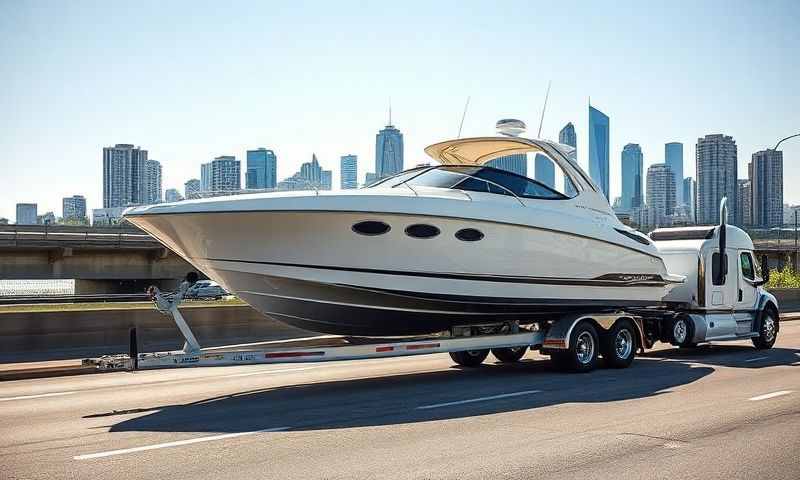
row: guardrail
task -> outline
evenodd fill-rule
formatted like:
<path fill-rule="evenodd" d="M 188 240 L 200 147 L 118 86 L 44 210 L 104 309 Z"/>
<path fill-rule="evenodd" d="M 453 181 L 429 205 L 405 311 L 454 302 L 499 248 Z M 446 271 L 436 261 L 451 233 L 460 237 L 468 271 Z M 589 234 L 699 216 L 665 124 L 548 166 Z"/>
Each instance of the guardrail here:
<path fill-rule="evenodd" d="M 160 247 L 159 243 L 152 237 L 138 229 L 125 229 L 103 228 L 56 226 L 15 226 L 0 227 L 0 246 L 12 247 L 33 246 L 98 246 L 123 248 L 128 247 Z"/>
<path fill-rule="evenodd" d="M 150 299 L 145 292 L 135 294 L 90 294 L 68 295 L 28 295 L 0 296 L 0 305 L 19 305 L 42 304 L 71 303 L 100 303 L 127 302 L 146 301 Z"/>

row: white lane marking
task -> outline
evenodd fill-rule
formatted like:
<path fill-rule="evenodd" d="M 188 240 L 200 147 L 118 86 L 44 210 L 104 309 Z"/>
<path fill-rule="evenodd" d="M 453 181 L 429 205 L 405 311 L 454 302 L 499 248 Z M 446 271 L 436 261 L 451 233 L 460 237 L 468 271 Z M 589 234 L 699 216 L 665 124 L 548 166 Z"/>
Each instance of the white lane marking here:
<path fill-rule="evenodd" d="M 752 358 L 745 360 L 745 362 L 753 362 L 761 360 L 767 359 L 770 357 L 764 356 L 760 357 Z"/>
<path fill-rule="evenodd" d="M 749 398 L 750 401 L 758 401 L 773 398 L 790 394 L 793 391 L 789 390 L 784 391 L 779 391 L 765 394 Z"/>
<path fill-rule="evenodd" d="M 287 368 L 288 369 L 269 370 L 234 374 L 224 375 L 223 378 L 244 377 L 258 375 L 265 375 L 292 372 L 309 370 L 318 368 L 322 368 L 319 366 L 313 366 L 311 367 Z"/>
<path fill-rule="evenodd" d="M 526 390 L 528 391 L 523 391 L 505 394 L 461 400 L 436 404 L 426 405 L 416 407 L 417 410 L 424 410 L 456 405 L 466 404 L 484 401 L 527 395 L 541 393 L 541 390 Z"/>
<path fill-rule="evenodd" d="M 269 432 L 284 431 L 292 427 L 277 427 L 275 428 L 263 429 L 259 430 L 224 434 L 190 439 L 163 443 L 144 446 L 103 452 L 81 455 L 73 457 L 76 460 L 85 460 L 126 454 L 158 449 L 180 446 L 198 443 L 220 440 Z"/>
<path fill-rule="evenodd" d="M 66 391 L 64 392 L 59 392 L 31 395 L 12 397 L 0 398 L 0 402 L 10 401 L 17 400 L 22 400 L 39 398 L 61 396 L 74 394 L 79 392 L 77 391 Z"/>

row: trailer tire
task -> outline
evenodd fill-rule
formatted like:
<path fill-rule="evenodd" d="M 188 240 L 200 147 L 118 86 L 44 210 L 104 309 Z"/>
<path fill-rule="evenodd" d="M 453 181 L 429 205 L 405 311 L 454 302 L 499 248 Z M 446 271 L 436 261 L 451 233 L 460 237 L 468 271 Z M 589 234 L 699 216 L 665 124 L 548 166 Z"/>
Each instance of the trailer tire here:
<path fill-rule="evenodd" d="M 756 349 L 767 349 L 772 348 L 777 338 L 778 328 L 779 330 L 778 318 L 771 309 L 767 309 L 763 312 L 761 324 L 759 328 L 759 336 L 751 339 L 753 344 Z"/>
<path fill-rule="evenodd" d="M 694 325 L 687 316 L 679 316 L 674 318 L 670 324 L 669 340 L 672 345 L 683 347 L 690 347 L 696 345 L 691 342 L 694 336 Z"/>
<path fill-rule="evenodd" d="M 592 323 L 586 321 L 582 321 L 575 326 L 570 335 L 569 349 L 551 353 L 551 360 L 554 366 L 558 369 L 578 373 L 585 373 L 591 371 L 596 368 L 598 361 L 600 345 L 599 338 L 596 330 Z"/>
<path fill-rule="evenodd" d="M 489 349 L 485 349 L 483 350 L 475 350 L 451 352 L 449 354 L 451 358 L 456 364 L 466 367 L 476 367 L 482 364 L 489 354 Z"/>
<path fill-rule="evenodd" d="M 616 322 L 608 332 L 603 337 L 601 341 L 601 351 L 604 359 L 607 365 L 612 368 L 626 368 L 633 362 L 637 347 L 637 340 L 635 328 L 629 320 L 622 319 Z"/>
<path fill-rule="evenodd" d="M 517 347 L 495 348 L 491 350 L 496 359 L 503 363 L 514 363 L 519 361 L 525 354 L 528 348 L 524 346 Z"/>

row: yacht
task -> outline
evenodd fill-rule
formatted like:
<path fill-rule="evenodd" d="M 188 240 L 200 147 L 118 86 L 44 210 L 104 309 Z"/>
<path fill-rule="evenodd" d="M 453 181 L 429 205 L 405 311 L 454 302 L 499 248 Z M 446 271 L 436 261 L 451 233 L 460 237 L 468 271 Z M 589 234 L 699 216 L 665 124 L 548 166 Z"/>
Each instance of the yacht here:
<path fill-rule="evenodd" d="M 427 334 L 467 325 L 531 324 L 571 313 L 613 311 L 622 308 L 658 306 L 683 277 L 669 274 L 658 251 L 648 237 L 620 223 L 603 194 L 573 159 L 571 148 L 554 142 L 518 137 L 512 127 L 505 135 L 450 140 L 426 147 L 425 152 L 438 164 L 410 169 L 358 190 L 257 193 L 129 208 L 123 216 L 263 314 L 295 326 L 318 332 L 358 336 L 394 336 Z M 537 179 L 492 166 L 532 158 Z"/>

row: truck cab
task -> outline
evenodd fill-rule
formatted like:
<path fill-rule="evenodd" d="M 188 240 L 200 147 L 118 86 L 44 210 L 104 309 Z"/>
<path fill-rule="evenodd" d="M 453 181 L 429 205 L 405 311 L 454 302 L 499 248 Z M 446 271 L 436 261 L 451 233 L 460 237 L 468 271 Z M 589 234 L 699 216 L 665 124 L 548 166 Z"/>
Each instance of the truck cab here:
<path fill-rule="evenodd" d="M 765 333 L 765 343 L 774 343 L 778 326 L 778 304 L 776 298 L 761 287 L 767 280 L 755 258 L 753 243 L 748 234 L 739 228 L 722 223 L 718 226 L 707 226 L 657 229 L 649 234 L 658 249 L 669 272 L 686 276 L 684 284 L 674 289 L 663 299 L 667 302 L 682 305 L 685 314 L 677 327 L 685 328 L 686 332 L 675 332 L 669 340 L 679 345 L 690 345 L 715 340 L 731 340 L 745 338 L 757 339 Z"/>

